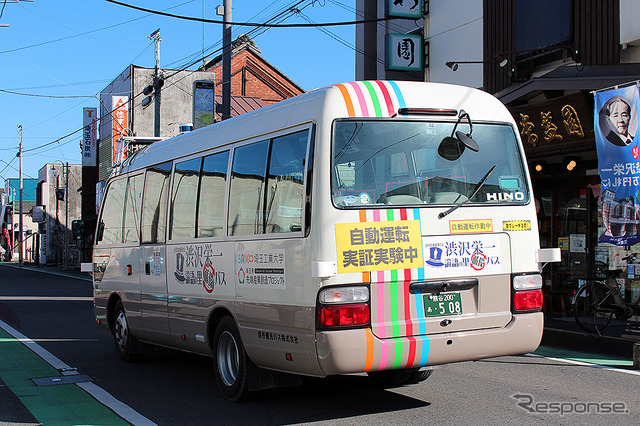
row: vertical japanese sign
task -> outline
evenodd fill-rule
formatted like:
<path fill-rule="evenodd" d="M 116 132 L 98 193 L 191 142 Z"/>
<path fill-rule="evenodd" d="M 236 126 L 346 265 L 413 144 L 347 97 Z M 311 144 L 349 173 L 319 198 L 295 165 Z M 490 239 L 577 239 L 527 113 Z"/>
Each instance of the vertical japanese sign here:
<path fill-rule="evenodd" d="M 399 17 L 418 19 L 422 17 L 423 13 L 423 0 L 387 0 L 387 12 L 388 16 Z"/>
<path fill-rule="evenodd" d="M 338 269 L 339 273 L 370 271 L 392 270 L 423 267 L 422 243 L 419 220 L 354 223 L 335 224 L 338 261 Z"/>
<path fill-rule="evenodd" d="M 387 59 L 386 68 L 389 70 L 414 71 L 422 71 L 424 60 L 423 46 L 424 48 L 423 38 L 421 34 L 407 34 L 389 33 L 387 36 Z"/>
<path fill-rule="evenodd" d="M 117 157 L 118 139 L 125 135 L 125 132 L 128 127 L 128 96 L 112 96 L 112 165 L 116 163 Z M 123 149 L 122 157 L 120 160 L 126 159 L 126 153 Z"/>
<path fill-rule="evenodd" d="M 639 203 L 640 175 L 640 153 L 637 140 L 639 100 L 637 85 L 595 93 L 594 131 L 601 179 L 602 211 L 605 229 L 599 240 L 603 242 L 623 246 L 632 245 L 640 242 L 640 207 Z"/>
<path fill-rule="evenodd" d="M 82 166 L 97 166 L 97 147 L 96 143 L 97 137 L 97 108 L 89 108 L 85 107 L 83 110 L 83 144 L 82 148 L 83 152 Z"/>

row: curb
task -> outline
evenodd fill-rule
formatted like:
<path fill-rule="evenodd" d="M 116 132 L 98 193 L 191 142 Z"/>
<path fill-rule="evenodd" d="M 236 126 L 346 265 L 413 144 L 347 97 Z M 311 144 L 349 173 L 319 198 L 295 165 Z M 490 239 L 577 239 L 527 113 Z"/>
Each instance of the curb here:
<path fill-rule="evenodd" d="M 636 341 L 612 336 L 599 336 L 586 333 L 555 328 L 544 328 L 541 344 L 547 346 L 590 352 L 620 357 L 629 359 L 633 359 L 633 348 Z"/>

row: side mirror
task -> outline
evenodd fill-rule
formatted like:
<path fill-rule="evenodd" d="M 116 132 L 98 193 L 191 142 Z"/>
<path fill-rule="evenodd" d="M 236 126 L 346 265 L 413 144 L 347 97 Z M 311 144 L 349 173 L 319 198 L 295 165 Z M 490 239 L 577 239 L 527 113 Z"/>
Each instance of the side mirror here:
<path fill-rule="evenodd" d="M 475 152 L 479 152 L 479 147 L 476 141 L 472 139 L 471 135 L 472 133 L 472 123 L 468 113 L 461 109 L 458 119 L 450 136 L 444 138 L 441 142 L 438 148 L 438 154 L 443 158 L 450 161 L 455 161 L 461 156 L 465 149 L 465 147 L 470 149 Z M 456 128 L 463 118 L 467 118 L 470 129 L 468 135 L 461 131 L 456 131 Z"/>

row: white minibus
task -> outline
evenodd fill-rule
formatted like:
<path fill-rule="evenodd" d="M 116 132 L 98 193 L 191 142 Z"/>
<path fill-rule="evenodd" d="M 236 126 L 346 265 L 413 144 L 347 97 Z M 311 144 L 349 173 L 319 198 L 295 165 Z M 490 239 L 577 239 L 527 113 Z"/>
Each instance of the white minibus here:
<path fill-rule="evenodd" d="M 145 147 L 126 160 L 108 181 L 98 223 L 93 254 L 95 314 L 100 327 L 113 334 L 118 355 L 125 361 L 135 360 L 148 347 L 167 347 L 213 356 L 217 384 L 226 399 L 242 400 L 258 389 L 296 383 L 301 376 L 323 376 L 366 372 L 378 385 L 391 386 L 418 382 L 428 377 L 434 365 L 530 352 L 540 344 L 543 327 L 540 263 L 557 255 L 540 249 L 535 204 L 526 162 L 517 126 L 504 104 L 481 90 L 445 84 L 383 81 L 364 81 L 333 85 Z"/>

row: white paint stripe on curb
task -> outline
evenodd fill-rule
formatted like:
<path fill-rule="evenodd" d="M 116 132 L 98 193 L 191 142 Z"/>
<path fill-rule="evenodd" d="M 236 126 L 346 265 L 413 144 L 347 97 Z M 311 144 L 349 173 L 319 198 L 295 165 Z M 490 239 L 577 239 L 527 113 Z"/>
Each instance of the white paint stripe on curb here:
<path fill-rule="evenodd" d="M 627 374 L 640 376 L 640 371 L 621 369 L 619 368 L 602 365 L 568 359 L 553 357 L 530 353 L 528 353 L 524 356 L 536 357 L 548 359 L 554 361 L 583 366 L 608 370 L 614 371 Z"/>
<path fill-rule="evenodd" d="M 127 405 L 113 397 L 113 396 L 93 383 L 87 382 L 83 383 L 76 383 L 77 386 L 84 390 L 102 404 L 126 421 L 135 425 L 155 425 L 155 423 L 140 414 Z M 22 343 L 54 368 L 63 372 L 73 370 L 75 370 L 32 340 L 0 319 L 0 328 Z"/>

